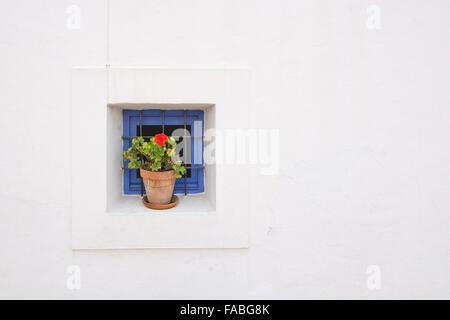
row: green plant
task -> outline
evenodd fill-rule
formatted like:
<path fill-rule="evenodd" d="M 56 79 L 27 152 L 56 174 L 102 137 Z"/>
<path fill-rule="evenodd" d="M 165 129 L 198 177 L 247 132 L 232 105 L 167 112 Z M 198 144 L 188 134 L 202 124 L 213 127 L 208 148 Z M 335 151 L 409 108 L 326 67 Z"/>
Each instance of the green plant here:
<path fill-rule="evenodd" d="M 147 142 L 141 137 L 134 138 L 132 141 L 132 145 L 128 150 L 124 152 L 124 159 L 129 161 L 128 168 L 134 169 L 138 169 L 140 168 L 152 171 L 167 171 L 172 169 L 176 171 L 176 177 L 179 178 L 185 173 L 185 167 L 181 165 L 181 161 L 176 160 L 175 151 L 176 141 L 171 137 L 166 136 L 165 134 L 161 133 L 152 138 Z"/>

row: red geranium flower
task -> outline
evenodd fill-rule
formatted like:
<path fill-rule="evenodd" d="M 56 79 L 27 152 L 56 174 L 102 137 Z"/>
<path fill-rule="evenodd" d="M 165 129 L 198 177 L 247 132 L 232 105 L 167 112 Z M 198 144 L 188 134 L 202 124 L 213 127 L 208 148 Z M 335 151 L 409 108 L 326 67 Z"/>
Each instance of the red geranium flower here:
<path fill-rule="evenodd" d="M 159 146 L 163 146 L 166 140 L 167 142 L 168 138 L 164 133 L 162 133 L 160 134 L 155 135 L 155 141 Z"/>

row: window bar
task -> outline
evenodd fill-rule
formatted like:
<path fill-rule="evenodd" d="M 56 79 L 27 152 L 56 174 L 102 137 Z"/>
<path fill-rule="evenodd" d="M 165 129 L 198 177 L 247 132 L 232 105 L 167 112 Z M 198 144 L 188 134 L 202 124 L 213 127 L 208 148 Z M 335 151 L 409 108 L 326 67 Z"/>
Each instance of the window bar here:
<path fill-rule="evenodd" d="M 201 134 L 202 142 L 202 154 L 201 169 L 203 172 L 204 181 L 206 180 L 205 163 L 204 159 L 205 139 L 205 120 L 203 117 L 202 126 L 202 136 Z M 196 138 L 197 137 L 194 137 L 194 142 Z"/>
<path fill-rule="evenodd" d="M 191 166 L 187 165 L 189 166 L 184 166 L 188 169 L 203 169 L 205 168 L 204 164 L 203 166 Z M 122 170 L 133 170 L 135 169 L 131 169 L 126 167 L 121 167 Z"/>
<path fill-rule="evenodd" d="M 164 123 L 165 121 L 165 110 L 161 110 L 162 112 L 162 118 L 161 116 L 162 120 L 162 132 L 164 135 L 165 131 Z"/>
<path fill-rule="evenodd" d="M 173 136 L 171 137 L 182 138 L 200 138 L 204 139 L 206 137 L 204 136 L 198 136 L 186 135 L 183 135 L 179 136 Z M 140 136 L 121 136 L 122 139 L 133 139 L 138 137 Z M 144 136 L 144 135 L 141 137 L 146 138 L 151 138 L 155 136 Z"/>
<path fill-rule="evenodd" d="M 142 138 L 142 136 L 142 118 L 142 110 L 139 110 L 139 133 Z M 139 174 L 140 178 L 140 192 L 141 198 L 143 195 L 143 180 L 141 176 Z M 141 165 L 143 161 L 141 158 Z"/>
<path fill-rule="evenodd" d="M 183 157 L 185 161 L 184 162 L 185 167 L 186 165 L 186 154 L 187 156 L 186 147 L 186 137 L 183 138 L 184 146 L 183 153 Z M 184 177 L 184 194 L 186 197 L 187 193 L 187 172 L 185 172 Z M 184 109 L 184 134 L 186 134 L 186 109 Z"/>

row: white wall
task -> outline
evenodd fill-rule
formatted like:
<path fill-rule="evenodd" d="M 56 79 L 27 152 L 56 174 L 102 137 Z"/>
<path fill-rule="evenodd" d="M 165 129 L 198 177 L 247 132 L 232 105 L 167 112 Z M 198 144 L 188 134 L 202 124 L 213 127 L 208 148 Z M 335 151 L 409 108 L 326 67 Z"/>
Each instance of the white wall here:
<path fill-rule="evenodd" d="M 107 39 L 107 1 L 46 0 L 38 1 L 2 1 L 0 12 L 0 128 L 0 298 L 450 298 L 450 214 L 450 110 L 450 62 L 449 1 L 396 0 L 298 1 L 225 0 L 180 1 L 110 0 L 109 43 Z M 278 176 L 257 176 L 252 187 L 251 248 L 238 250 L 150 250 L 72 251 L 70 245 L 70 153 L 69 136 L 70 68 L 74 66 L 102 66 L 108 62 L 114 66 L 248 66 L 253 71 L 252 89 L 253 127 L 280 128 L 281 141 L 280 172 Z M 67 265 L 79 265 L 82 272 L 82 290 L 69 291 L 66 287 Z M 381 270 L 381 290 L 369 291 L 366 286 L 366 267 L 377 264 Z M 381 9 L 381 30 L 371 30 L 366 27 L 366 7 L 376 3 Z M 73 3 L 82 9 L 81 30 L 68 30 L 66 8 Z"/>

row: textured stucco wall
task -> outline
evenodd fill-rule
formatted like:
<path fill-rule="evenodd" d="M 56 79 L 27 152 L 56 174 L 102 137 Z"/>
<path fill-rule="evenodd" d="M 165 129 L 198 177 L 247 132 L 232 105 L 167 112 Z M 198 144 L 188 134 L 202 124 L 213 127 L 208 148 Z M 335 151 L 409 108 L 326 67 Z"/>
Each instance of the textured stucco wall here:
<path fill-rule="evenodd" d="M 299 1 L 224 0 L 180 1 L 110 0 L 108 33 L 107 1 L 16 0 L 2 2 L 0 13 L 0 92 L 1 96 L 0 139 L 0 298 L 450 298 L 450 181 L 450 93 L 448 86 L 450 79 L 450 26 L 448 1 L 313 0 Z M 276 176 L 256 176 L 252 185 L 251 248 L 235 250 L 135 250 L 71 251 L 70 246 L 70 151 L 69 140 L 70 68 L 74 66 L 103 66 L 108 61 L 115 66 L 248 66 L 252 71 L 251 100 L 256 113 L 252 117 L 252 127 L 279 128 L 281 140 L 280 171 Z M 67 265 L 79 265 L 82 273 L 82 289 L 71 291 L 66 288 Z M 366 267 L 377 264 L 381 271 L 381 289 L 371 291 L 366 288 Z M 66 27 L 68 5 L 81 7 L 81 29 L 71 30 Z M 380 29 L 368 29 L 366 8 L 373 3 L 381 9 Z"/>

